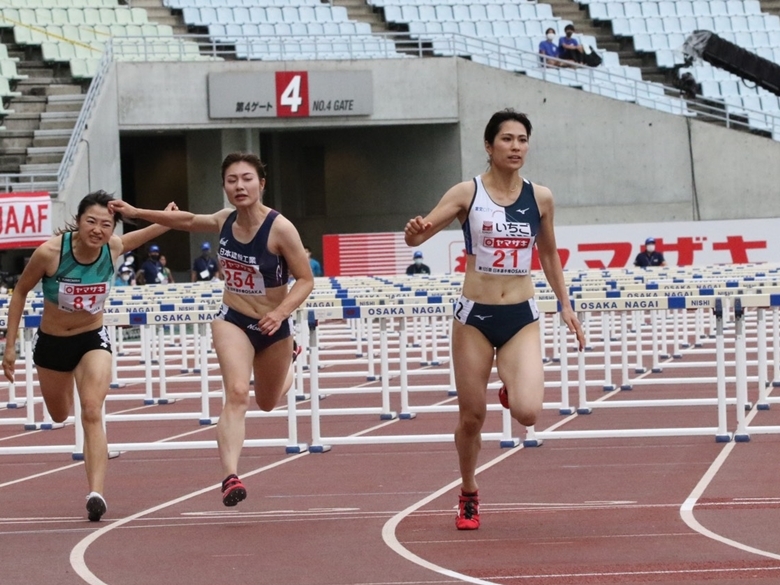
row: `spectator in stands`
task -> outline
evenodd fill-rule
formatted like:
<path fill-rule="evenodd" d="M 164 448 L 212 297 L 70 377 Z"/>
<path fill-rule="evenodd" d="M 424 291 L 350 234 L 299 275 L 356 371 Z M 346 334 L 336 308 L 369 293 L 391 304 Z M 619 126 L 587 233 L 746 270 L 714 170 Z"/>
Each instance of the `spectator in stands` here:
<path fill-rule="evenodd" d="M 221 271 L 217 262 L 210 254 L 211 249 L 209 242 L 205 241 L 201 245 L 201 255 L 194 260 L 191 272 L 191 282 L 202 281 L 211 281 L 222 277 Z"/>
<path fill-rule="evenodd" d="M 312 271 L 313 276 L 318 277 L 323 276 L 323 271 L 320 262 L 313 258 L 312 259 L 310 248 L 306 245 L 305 251 L 309 260 L 310 267 Z"/>
<path fill-rule="evenodd" d="M 143 274 L 143 279 L 138 278 L 139 284 L 151 285 L 152 284 L 160 284 L 164 282 L 164 278 L 163 267 L 160 261 L 160 247 L 156 244 L 152 244 L 149 248 L 148 257 L 143 263 L 140 270 Z"/>
<path fill-rule="evenodd" d="M 666 266 L 665 258 L 661 252 L 656 251 L 655 246 L 656 243 L 654 238 L 650 237 L 645 240 L 644 250 L 637 255 L 633 264 L 638 267 Z"/>
<path fill-rule="evenodd" d="M 16 343 L 19 326 L 29 292 L 41 281 L 44 301 L 40 324 L 34 338 L 32 359 L 36 366 L 38 383 L 47 409 L 55 423 L 64 422 L 72 409 L 75 384 L 80 404 L 84 435 L 84 460 L 89 489 L 86 506 L 89 521 L 99 521 L 108 508 L 103 495 L 108 452 L 102 414 L 111 379 L 111 342 L 103 322 L 103 310 L 115 273 L 114 266 L 122 254 L 169 230 L 155 224 L 120 236 L 112 234 L 121 215 L 110 212 L 109 203 L 114 199 L 103 190 L 86 195 L 79 204 L 75 218 L 65 228 L 34 251 L 17 284 L 8 307 L 6 343 L 2 363 L 4 375 L 11 381 L 15 381 Z M 176 205 L 170 204 L 163 213 L 169 213 Z"/>
<path fill-rule="evenodd" d="M 136 284 L 135 275 L 133 268 L 127 264 L 122 264 L 117 271 L 114 282 L 114 286 L 132 286 Z"/>
<path fill-rule="evenodd" d="M 571 62 L 582 63 L 583 59 L 583 48 L 578 41 L 573 35 L 575 32 L 575 28 L 571 23 L 564 28 L 565 36 L 559 38 L 559 57 L 563 60 Z"/>
<path fill-rule="evenodd" d="M 584 332 L 570 303 L 555 239 L 553 220 L 554 204 L 550 189 L 532 183 L 519 174 L 528 154 L 531 123 L 526 115 L 505 109 L 492 115 L 484 131 L 484 147 L 488 154 L 489 170 L 471 180 L 459 183 L 448 190 L 436 206 L 425 218 L 418 216 L 408 221 L 404 230 L 406 245 L 419 246 L 458 218 L 464 231 L 467 259 L 461 299 L 455 304 L 452 332 L 452 360 L 458 397 L 459 420 L 454 434 L 462 481 L 456 523 L 458 530 L 474 530 L 480 526 L 476 469 L 481 443 L 481 431 L 486 415 L 486 389 L 495 359 L 499 376 L 504 385 L 499 392 L 499 399 L 517 421 L 526 426 L 534 425 L 543 406 L 544 376 L 540 342 L 539 313 L 534 300 L 534 284 L 531 275 L 532 250 L 536 247 L 544 273 L 560 304 L 560 318 L 576 336 L 581 350 L 584 345 Z"/>
<path fill-rule="evenodd" d="M 413 255 L 413 263 L 408 266 L 406 270 L 406 275 L 410 276 L 418 274 L 431 274 L 430 268 L 423 263 L 423 255 L 421 251 L 415 251 Z"/>
<path fill-rule="evenodd" d="M 554 28 L 548 28 L 546 31 L 546 39 L 539 44 L 539 54 L 542 55 L 542 65 L 555 67 L 569 65 L 559 60 L 559 46 L 555 42 L 556 36 L 556 32 Z"/>
<path fill-rule="evenodd" d="M 167 260 L 165 256 L 161 254 L 160 259 L 160 263 L 162 267 L 162 271 L 163 277 L 162 283 L 165 284 L 174 283 L 174 279 L 171 270 L 167 266 Z"/>
<path fill-rule="evenodd" d="M 220 234 L 219 259 L 224 276 L 223 306 L 212 322 L 212 337 L 223 378 L 225 401 L 217 427 L 217 441 L 223 472 L 222 501 L 225 506 L 234 506 L 247 497 L 246 488 L 238 476 L 238 466 L 245 433 L 245 417 L 249 403 L 250 381 L 253 372 L 255 400 L 260 409 L 267 412 L 274 409 L 282 396 L 290 389 L 293 379 L 292 361 L 297 353 L 291 331 L 290 316 L 306 300 L 313 289 L 314 279 L 299 233 L 290 221 L 262 203 L 266 179 L 265 166 L 256 154 L 236 152 L 225 157 L 221 169 L 223 190 L 231 206 L 209 215 L 184 212 L 166 213 L 133 207 L 122 201 L 112 202 L 112 208 L 130 218 L 139 218 L 187 231 Z M 296 279 L 290 288 L 288 283 L 291 273 Z"/>

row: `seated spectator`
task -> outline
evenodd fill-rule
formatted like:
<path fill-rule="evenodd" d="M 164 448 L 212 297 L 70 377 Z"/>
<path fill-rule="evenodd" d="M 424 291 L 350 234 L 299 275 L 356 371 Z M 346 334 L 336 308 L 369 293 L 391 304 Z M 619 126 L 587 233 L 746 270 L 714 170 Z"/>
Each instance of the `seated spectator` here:
<path fill-rule="evenodd" d="M 575 27 L 570 24 L 564 28 L 565 36 L 559 39 L 559 57 L 564 60 L 571 62 L 582 63 L 583 59 L 583 48 L 573 35 L 575 31 Z"/>
<path fill-rule="evenodd" d="M 546 31 L 546 39 L 539 44 L 539 54 L 542 55 L 542 64 L 546 66 L 559 66 L 558 58 L 559 56 L 559 47 L 555 42 L 556 32 L 554 28 L 548 28 Z"/>

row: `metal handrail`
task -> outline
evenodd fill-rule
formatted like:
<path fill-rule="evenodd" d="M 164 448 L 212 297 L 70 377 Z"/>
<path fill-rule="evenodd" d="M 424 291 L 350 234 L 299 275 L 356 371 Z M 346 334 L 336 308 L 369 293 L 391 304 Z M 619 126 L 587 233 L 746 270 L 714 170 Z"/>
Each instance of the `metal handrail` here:
<path fill-rule="evenodd" d="M 544 80 L 553 79 L 575 87 L 611 85 L 615 92 L 615 98 L 636 103 L 669 112 L 722 122 L 728 127 L 755 129 L 741 119 L 746 117 L 729 111 L 731 107 L 721 100 L 707 98 L 708 104 L 696 102 L 696 111 L 689 110 L 687 100 L 668 94 L 680 94 L 678 89 L 652 82 L 631 78 L 621 73 L 574 64 L 566 68 L 554 67 L 554 60 L 534 52 L 522 50 L 494 41 L 452 33 L 373 33 L 368 42 L 365 35 L 308 35 L 305 43 L 311 51 L 304 54 L 300 49 L 302 37 L 291 35 L 264 36 L 248 35 L 232 35 L 230 41 L 219 41 L 205 35 L 178 35 L 171 37 L 110 37 L 105 43 L 105 47 L 56 176 L 59 192 L 63 191 L 77 152 L 112 61 L 130 53 L 152 62 L 160 58 L 171 60 L 171 45 L 178 46 L 178 58 L 191 58 L 195 44 L 199 58 L 210 59 L 236 58 L 237 53 L 245 60 L 253 60 L 252 45 L 259 44 L 274 48 L 272 54 L 275 60 L 322 59 L 326 54 L 317 41 L 334 42 L 342 50 L 337 59 L 357 59 L 365 55 L 366 41 L 372 46 L 371 58 L 453 56 L 466 57 L 508 70 L 532 75 Z M 763 117 L 771 128 L 780 128 L 780 114 L 745 108 L 739 108 L 747 116 Z M 12 184 L 12 178 L 22 179 L 30 174 L 0 175 L 0 188 Z M 652 87 L 663 88 L 663 94 L 651 91 Z M 38 177 L 51 176 L 39 172 Z"/>
<path fill-rule="evenodd" d="M 110 65 L 113 60 L 113 51 L 112 42 L 107 42 L 95 75 L 91 82 L 75 125 L 59 167 L 57 175 L 58 191 L 63 191 L 79 145 L 85 131 L 103 85 Z"/>

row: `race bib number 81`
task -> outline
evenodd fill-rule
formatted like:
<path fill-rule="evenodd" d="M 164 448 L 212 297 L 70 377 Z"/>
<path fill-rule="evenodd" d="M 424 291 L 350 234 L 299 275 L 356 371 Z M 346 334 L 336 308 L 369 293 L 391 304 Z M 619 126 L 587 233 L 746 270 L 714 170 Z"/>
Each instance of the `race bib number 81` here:
<path fill-rule="evenodd" d="M 85 311 L 91 314 L 95 314 L 101 311 L 109 293 L 110 287 L 110 283 L 81 284 L 66 283 L 62 282 L 59 284 L 58 297 L 58 305 L 61 310 L 69 312 Z"/>

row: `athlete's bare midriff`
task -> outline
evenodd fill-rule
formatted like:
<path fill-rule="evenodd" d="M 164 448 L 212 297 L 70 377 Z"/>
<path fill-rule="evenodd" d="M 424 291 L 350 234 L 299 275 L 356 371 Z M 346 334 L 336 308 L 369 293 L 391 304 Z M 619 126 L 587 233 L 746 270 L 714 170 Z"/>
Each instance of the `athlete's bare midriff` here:
<path fill-rule="evenodd" d="M 534 287 L 532 277 L 528 275 L 511 276 L 490 274 L 477 272 L 474 268 L 475 256 L 467 255 L 466 272 L 462 292 L 463 296 L 475 302 L 488 305 L 518 304 L 534 297 Z"/>
<path fill-rule="evenodd" d="M 266 295 L 248 295 L 225 291 L 223 297 L 224 304 L 233 309 L 249 317 L 255 317 L 260 319 L 267 313 L 273 310 L 280 305 L 288 293 L 288 285 L 266 289 Z"/>
<path fill-rule="evenodd" d="M 40 330 L 50 335 L 59 336 L 70 336 L 98 329 L 103 326 L 103 313 L 92 314 L 86 311 L 82 311 L 70 312 L 61 310 L 56 304 L 44 299 L 44 309 L 42 315 L 40 326 Z"/>

